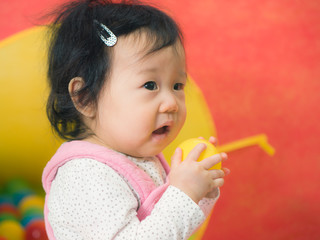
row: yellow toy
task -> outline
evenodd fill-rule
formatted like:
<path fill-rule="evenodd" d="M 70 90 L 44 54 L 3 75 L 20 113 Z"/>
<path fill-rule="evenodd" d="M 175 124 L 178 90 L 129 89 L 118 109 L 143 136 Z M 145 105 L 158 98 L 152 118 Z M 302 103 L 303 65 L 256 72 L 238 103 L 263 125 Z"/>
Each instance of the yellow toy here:
<path fill-rule="evenodd" d="M 193 148 L 200 143 L 203 143 L 207 145 L 207 148 L 203 151 L 198 159 L 198 161 L 200 161 L 204 159 L 213 155 L 217 154 L 218 152 L 217 148 L 211 143 L 209 141 L 202 139 L 195 138 L 191 138 L 181 143 L 179 146 L 182 150 L 183 156 L 182 154 L 182 159 L 185 160 L 185 159 Z M 213 169 L 221 169 L 221 162 L 219 162 L 219 163 L 213 166 L 210 170 Z"/>

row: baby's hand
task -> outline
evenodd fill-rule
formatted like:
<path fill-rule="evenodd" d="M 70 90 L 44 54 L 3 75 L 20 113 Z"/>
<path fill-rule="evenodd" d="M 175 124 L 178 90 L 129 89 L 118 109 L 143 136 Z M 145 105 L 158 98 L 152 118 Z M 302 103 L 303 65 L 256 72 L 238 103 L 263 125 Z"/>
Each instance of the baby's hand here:
<path fill-rule="evenodd" d="M 213 190 L 208 193 L 205 197 L 208 198 L 215 198 L 217 197 L 219 193 L 218 188 L 214 188 Z M 209 139 L 209 142 L 215 146 L 216 146 L 218 141 L 217 140 L 215 137 L 211 136 Z M 228 168 L 222 167 L 222 172 L 223 170 L 226 177 L 230 172 L 230 170 Z M 222 161 L 225 161 L 227 159 L 227 155 L 225 159 L 223 156 Z M 203 137 L 199 137 L 200 139 L 204 139 Z"/>
<path fill-rule="evenodd" d="M 170 184 L 178 188 L 188 195 L 191 199 L 197 203 L 204 197 L 210 197 L 211 192 L 215 192 L 217 188 L 222 186 L 224 182 L 225 170 L 207 170 L 214 165 L 221 161 L 226 159 L 227 155 L 224 153 L 214 155 L 204 159 L 198 163 L 197 161 L 202 151 L 205 150 L 206 146 L 205 144 L 198 144 L 189 154 L 185 160 L 181 163 L 182 154 L 182 150 L 179 148 L 177 148 L 172 158 L 171 165 L 171 171 L 169 175 L 169 180 Z"/>

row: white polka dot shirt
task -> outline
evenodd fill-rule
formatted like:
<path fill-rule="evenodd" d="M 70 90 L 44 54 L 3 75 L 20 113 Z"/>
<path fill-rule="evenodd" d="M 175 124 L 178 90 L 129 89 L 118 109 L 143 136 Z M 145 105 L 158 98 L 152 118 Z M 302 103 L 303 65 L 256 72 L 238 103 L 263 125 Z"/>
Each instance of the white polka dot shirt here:
<path fill-rule="evenodd" d="M 101 240 L 114 239 L 118 240 L 122 239 L 129 240 L 133 239 L 160 240 L 187 239 L 199 226 L 211 210 L 217 199 L 203 199 L 198 205 L 191 200 L 188 196 L 178 189 L 170 185 L 160 199 L 149 216 L 140 222 L 136 215 L 139 204 L 139 198 L 129 184 L 120 175 L 107 165 L 92 159 L 84 159 L 73 159 L 60 167 L 52 184 L 48 201 L 48 207 L 49 211 L 48 218 L 56 239 L 59 240 L 90 240 L 88 239 Z M 166 177 L 165 172 L 160 162 L 157 158 L 139 159 L 129 157 L 135 164 L 149 175 L 157 186 L 163 185 Z"/>

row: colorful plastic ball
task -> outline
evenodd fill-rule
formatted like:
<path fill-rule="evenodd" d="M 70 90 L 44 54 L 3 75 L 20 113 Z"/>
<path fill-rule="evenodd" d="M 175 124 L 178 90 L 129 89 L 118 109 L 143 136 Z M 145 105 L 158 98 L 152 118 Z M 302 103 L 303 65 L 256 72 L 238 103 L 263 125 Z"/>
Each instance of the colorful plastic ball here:
<path fill-rule="evenodd" d="M 24 230 L 20 224 L 19 222 L 11 220 L 7 220 L 0 223 L 0 236 L 4 237 L 8 240 L 24 240 Z"/>
<path fill-rule="evenodd" d="M 48 240 L 47 234 L 46 233 L 45 224 L 43 220 L 36 220 L 27 225 L 25 229 L 25 239 L 28 240 Z"/>
<path fill-rule="evenodd" d="M 28 189 L 23 189 L 25 190 L 20 190 L 12 194 L 14 203 L 17 207 L 20 204 L 21 200 L 28 196 L 33 195 L 34 195 L 34 192 L 32 190 Z"/>
<path fill-rule="evenodd" d="M 29 185 L 26 181 L 22 179 L 16 178 L 17 179 L 12 179 L 5 184 L 5 191 L 10 194 L 12 194 L 19 191 L 26 190 L 30 190 L 30 186 Z"/>
<path fill-rule="evenodd" d="M 4 221 L 10 220 L 14 221 L 18 221 L 18 218 L 14 215 L 10 213 L 1 213 L 0 216 L 0 223 Z"/>
<path fill-rule="evenodd" d="M 185 159 L 193 148 L 200 143 L 203 143 L 207 145 L 207 148 L 203 151 L 198 159 L 198 161 L 200 161 L 206 158 L 218 153 L 218 152 L 214 145 L 209 142 L 209 141 L 202 139 L 195 138 L 191 138 L 181 143 L 179 146 L 182 150 L 183 155 L 182 159 L 185 160 Z M 219 162 L 219 163 L 210 168 L 211 169 L 221 169 L 221 162 Z"/>
<path fill-rule="evenodd" d="M 23 227 L 25 227 L 32 222 L 38 220 L 43 220 L 43 216 L 41 215 L 28 215 L 24 217 L 23 217 L 20 222 L 21 223 Z"/>
<path fill-rule="evenodd" d="M 14 202 L 12 196 L 8 195 L 1 195 L 0 198 L 0 205 L 5 204 L 10 204 L 14 205 Z"/>
<path fill-rule="evenodd" d="M 44 212 L 43 208 L 32 207 L 27 209 L 26 210 L 24 213 L 23 217 L 33 215 L 44 216 Z"/>
<path fill-rule="evenodd" d="M 11 214 L 17 218 L 20 218 L 20 216 L 19 212 L 16 207 L 11 204 L 1 204 L 0 207 L 0 214 L 4 213 Z"/>
<path fill-rule="evenodd" d="M 19 203 L 19 208 L 22 215 L 24 215 L 27 209 L 30 208 L 36 208 L 43 209 L 44 207 L 44 198 L 39 196 L 34 195 L 30 195 L 21 200 L 20 205 Z"/>

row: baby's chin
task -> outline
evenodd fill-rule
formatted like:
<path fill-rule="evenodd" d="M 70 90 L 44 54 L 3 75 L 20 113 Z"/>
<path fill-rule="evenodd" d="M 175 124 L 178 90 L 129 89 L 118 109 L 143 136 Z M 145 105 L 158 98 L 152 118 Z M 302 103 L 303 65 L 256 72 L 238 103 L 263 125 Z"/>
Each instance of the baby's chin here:
<path fill-rule="evenodd" d="M 118 142 L 122 143 L 120 144 L 114 141 L 107 142 L 100 138 L 96 136 L 91 136 L 83 140 L 93 143 L 104 146 L 112 150 L 131 157 L 138 158 L 145 158 L 155 156 L 159 154 L 174 140 L 175 136 L 172 135 L 172 132 L 168 132 L 162 133 L 158 134 L 157 133 L 157 137 L 152 136 L 148 138 L 140 139 L 136 139 L 133 141 L 127 141 L 123 140 Z"/>
<path fill-rule="evenodd" d="M 148 150 L 150 151 L 136 152 L 132 152 L 122 153 L 124 154 L 131 157 L 136 158 L 146 158 L 155 156 L 161 153 L 164 149 L 164 148 L 160 151 L 152 151 Z"/>
<path fill-rule="evenodd" d="M 169 143 L 158 145 L 152 147 L 148 147 L 137 149 L 133 149 L 130 151 L 131 150 L 122 151 L 122 153 L 128 156 L 130 156 L 136 158 L 146 158 L 158 155 L 159 154 L 165 149 L 170 142 Z"/>

